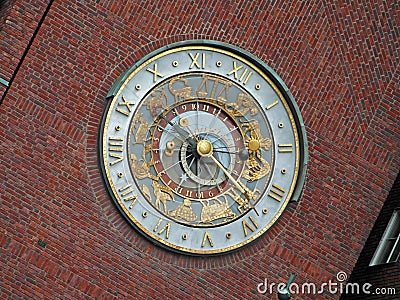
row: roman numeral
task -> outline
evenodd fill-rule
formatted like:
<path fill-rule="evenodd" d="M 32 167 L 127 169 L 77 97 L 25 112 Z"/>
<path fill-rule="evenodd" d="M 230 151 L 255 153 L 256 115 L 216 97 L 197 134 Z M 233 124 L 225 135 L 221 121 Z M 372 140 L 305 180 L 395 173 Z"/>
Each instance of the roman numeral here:
<path fill-rule="evenodd" d="M 201 110 L 206 111 L 208 111 L 210 107 L 208 106 L 210 105 L 204 104 L 203 105 L 203 109 Z"/>
<path fill-rule="evenodd" d="M 120 113 L 126 116 L 130 116 L 129 115 L 132 110 L 131 105 L 135 105 L 137 103 L 133 102 L 127 102 L 124 96 L 122 96 L 122 102 L 118 102 L 118 106 L 115 110 Z M 122 108 L 118 107 L 120 106 L 124 107 Z"/>
<path fill-rule="evenodd" d="M 201 246 L 201 247 L 205 247 L 205 246 L 207 242 L 207 240 L 211 247 L 214 247 L 214 244 L 209 233 L 208 232 L 207 230 L 204 234 L 203 239 Z"/>
<path fill-rule="evenodd" d="M 135 204 L 137 199 L 138 199 L 138 196 L 133 193 L 135 191 L 131 188 L 132 184 L 130 183 L 123 187 L 122 187 L 117 191 L 121 192 L 121 196 L 125 202 L 132 201 L 132 202 L 129 207 L 129 209 L 132 209 Z"/>
<path fill-rule="evenodd" d="M 227 74 L 228 76 L 233 74 L 235 79 L 239 81 L 239 82 L 243 82 L 244 86 L 247 83 L 251 76 L 252 76 L 253 72 L 251 71 L 246 67 L 244 69 L 243 65 L 240 65 L 238 66 L 236 61 L 233 61 L 233 69 L 229 72 Z M 241 72 L 241 73 L 239 72 L 240 70 Z"/>
<path fill-rule="evenodd" d="M 109 137 L 108 148 L 109 153 L 109 157 L 115 158 L 115 160 L 111 161 L 110 164 L 112 166 L 122 161 L 123 159 L 123 154 L 122 156 L 123 150 L 123 138 L 121 137 Z"/>
<path fill-rule="evenodd" d="M 269 110 L 270 109 L 279 103 L 279 101 L 277 100 L 272 103 L 266 106 L 266 109 Z"/>
<path fill-rule="evenodd" d="M 273 185 L 272 183 L 272 189 L 271 187 L 269 194 L 268 192 L 268 196 L 280 202 L 283 198 L 285 191 L 285 189 L 274 183 Z"/>
<path fill-rule="evenodd" d="M 165 238 L 168 239 L 170 234 L 170 228 L 171 226 L 169 222 L 166 223 L 163 227 L 159 229 L 159 228 L 161 224 L 163 219 L 160 218 L 155 226 L 153 230 L 155 232 L 159 235 L 163 234 L 165 231 Z"/>
<path fill-rule="evenodd" d="M 248 229 L 252 232 L 254 232 L 258 227 L 258 225 L 253 217 L 254 216 L 249 216 L 249 220 L 251 221 L 251 224 L 244 220 L 242 221 L 242 225 L 245 237 L 249 234 L 247 230 Z"/>
<path fill-rule="evenodd" d="M 191 66 L 190 64 L 189 69 L 192 69 L 195 65 L 197 69 L 204 69 L 205 67 L 206 59 L 206 55 L 205 53 L 201 53 L 202 54 L 201 59 L 201 66 L 200 63 L 199 64 L 198 60 L 200 53 L 197 53 L 194 55 L 191 53 L 189 53 L 190 58 L 191 56 L 192 61 Z"/>
<path fill-rule="evenodd" d="M 158 72 L 158 66 L 156 62 L 154 65 L 154 69 L 148 68 L 146 70 L 151 73 L 153 74 L 153 82 L 156 82 L 158 78 L 156 77 L 160 77 L 161 78 L 165 76 L 163 75 L 162 74 Z"/>
<path fill-rule="evenodd" d="M 292 146 L 294 145 L 290 144 L 278 144 L 278 152 L 283 153 L 289 153 L 293 151 Z"/>

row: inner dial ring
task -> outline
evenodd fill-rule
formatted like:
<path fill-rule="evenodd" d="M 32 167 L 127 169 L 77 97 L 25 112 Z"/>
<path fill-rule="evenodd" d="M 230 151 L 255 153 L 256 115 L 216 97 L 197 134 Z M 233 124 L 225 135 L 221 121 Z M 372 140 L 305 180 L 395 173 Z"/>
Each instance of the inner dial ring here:
<path fill-rule="evenodd" d="M 227 167 L 225 168 L 230 172 L 232 172 L 236 162 L 235 145 L 233 141 L 225 136 L 220 130 L 212 128 L 206 128 L 194 131 L 193 133 L 194 137 L 193 138 L 197 143 L 195 148 L 186 140 L 182 145 L 180 155 L 182 166 L 187 175 L 196 183 L 207 186 L 212 186 L 219 185 L 225 181 L 226 181 L 226 177 L 212 160 L 209 156 L 213 156 L 218 160 L 222 160 Z"/>
<path fill-rule="evenodd" d="M 165 185 L 175 193 L 182 197 L 198 201 L 207 200 L 224 193 L 232 187 L 224 173 L 213 161 L 211 156 L 218 160 L 235 179 L 241 176 L 245 164 L 239 157 L 239 151 L 245 148 L 244 140 L 240 128 L 232 117 L 223 109 L 215 104 L 199 100 L 189 100 L 175 105 L 162 112 L 156 120 L 156 129 L 153 133 L 153 148 L 159 148 L 160 151 L 152 151 L 153 161 L 158 162 L 154 166 L 156 172 Z M 205 155 L 198 148 L 199 144 L 210 144 L 209 154 Z"/>

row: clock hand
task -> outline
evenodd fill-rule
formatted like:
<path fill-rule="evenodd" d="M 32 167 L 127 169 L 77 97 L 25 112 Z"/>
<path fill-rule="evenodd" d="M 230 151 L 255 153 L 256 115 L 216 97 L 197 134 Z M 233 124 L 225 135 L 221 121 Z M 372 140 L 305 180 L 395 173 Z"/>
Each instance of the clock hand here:
<path fill-rule="evenodd" d="M 162 118 L 175 129 L 176 132 L 189 142 L 190 145 L 194 148 L 196 147 L 196 143 L 195 139 L 192 138 L 194 137 L 190 137 L 190 133 L 188 132 L 184 129 L 177 123 L 174 123 L 170 120 L 162 113 L 161 113 L 158 115 Z"/>
<path fill-rule="evenodd" d="M 200 140 L 197 144 L 197 151 L 200 156 L 204 157 L 208 157 L 212 159 L 215 164 L 219 167 L 228 178 L 235 186 L 245 197 L 248 202 L 253 199 L 254 195 L 253 192 L 241 183 L 235 179 L 233 177 L 227 169 L 212 155 L 213 153 L 213 148 L 211 142 L 207 140 Z"/>
<path fill-rule="evenodd" d="M 235 186 L 245 197 L 248 202 L 251 209 L 255 209 L 254 210 L 258 217 L 259 215 L 259 214 L 257 210 L 254 205 L 253 205 L 251 200 L 255 199 L 254 198 L 254 193 L 245 186 L 241 186 L 243 185 L 238 181 L 234 179 L 231 175 L 225 168 L 215 157 L 211 155 L 210 157 L 216 164 L 232 182 Z"/>
<path fill-rule="evenodd" d="M 219 150 L 215 150 L 212 152 L 217 153 L 222 153 L 231 154 L 235 154 L 238 152 L 233 151 L 229 151 Z"/>
<path fill-rule="evenodd" d="M 189 135 L 190 134 L 178 125 L 180 124 L 174 123 L 170 120 L 166 118 L 166 116 L 162 113 L 160 113 L 159 116 L 163 119 L 175 129 L 179 134 L 185 138 L 187 138 Z"/>
<path fill-rule="evenodd" d="M 252 199 L 252 192 L 246 188 L 242 186 L 239 181 L 235 180 L 231 174 L 229 172 L 213 155 L 209 156 L 213 161 L 223 172 L 228 178 L 235 186 L 246 198 L 248 200 Z"/>
<path fill-rule="evenodd" d="M 188 119 L 186 118 L 181 118 L 177 124 L 183 129 L 182 127 L 185 127 L 190 135 L 191 135 L 198 143 L 199 139 L 193 132 L 189 127 L 188 124 Z M 174 110 L 177 116 L 178 114 L 179 116 L 179 113 L 175 107 Z M 185 121 L 186 125 L 184 125 L 180 122 Z"/>
<path fill-rule="evenodd" d="M 230 150 L 228 149 L 233 147 L 228 147 L 224 146 L 225 147 L 217 147 L 213 148 L 213 152 L 220 153 L 234 154 L 238 154 L 240 159 L 243 161 L 247 160 L 249 158 L 249 154 L 247 149 L 245 148 L 238 151 L 228 151 Z M 227 149 L 225 150 L 219 150 L 221 149 Z M 234 147 L 236 146 L 232 146 Z"/>

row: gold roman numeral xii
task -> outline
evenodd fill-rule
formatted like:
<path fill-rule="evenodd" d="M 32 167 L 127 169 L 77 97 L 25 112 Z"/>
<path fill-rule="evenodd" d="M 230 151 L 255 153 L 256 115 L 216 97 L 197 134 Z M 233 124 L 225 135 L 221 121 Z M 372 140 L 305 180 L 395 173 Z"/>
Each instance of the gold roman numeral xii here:
<path fill-rule="evenodd" d="M 227 73 L 228 77 L 229 75 L 233 75 L 234 79 L 238 80 L 238 81 L 243 83 L 245 85 L 249 80 L 253 73 L 251 70 L 250 72 L 248 68 L 243 66 L 244 65 L 238 65 L 236 61 L 233 61 L 233 69 Z"/>

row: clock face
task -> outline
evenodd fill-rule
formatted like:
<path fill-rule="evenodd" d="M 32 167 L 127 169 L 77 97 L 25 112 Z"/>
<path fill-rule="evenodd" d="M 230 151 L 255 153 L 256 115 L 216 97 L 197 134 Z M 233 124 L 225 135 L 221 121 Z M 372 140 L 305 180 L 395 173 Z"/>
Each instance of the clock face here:
<path fill-rule="evenodd" d="M 109 101 L 102 123 L 100 143 L 101 166 L 109 192 L 125 218 L 138 230 L 153 241 L 174 251 L 199 255 L 224 253 L 241 247 L 261 236 L 280 216 L 291 199 L 296 200 L 303 185 L 306 161 L 306 141 L 301 117 L 291 95 L 278 76 L 261 61 L 241 50 L 222 43 L 202 41 L 190 41 L 185 43 L 174 44 L 151 53 L 131 67 L 114 85 L 109 94 Z"/>

